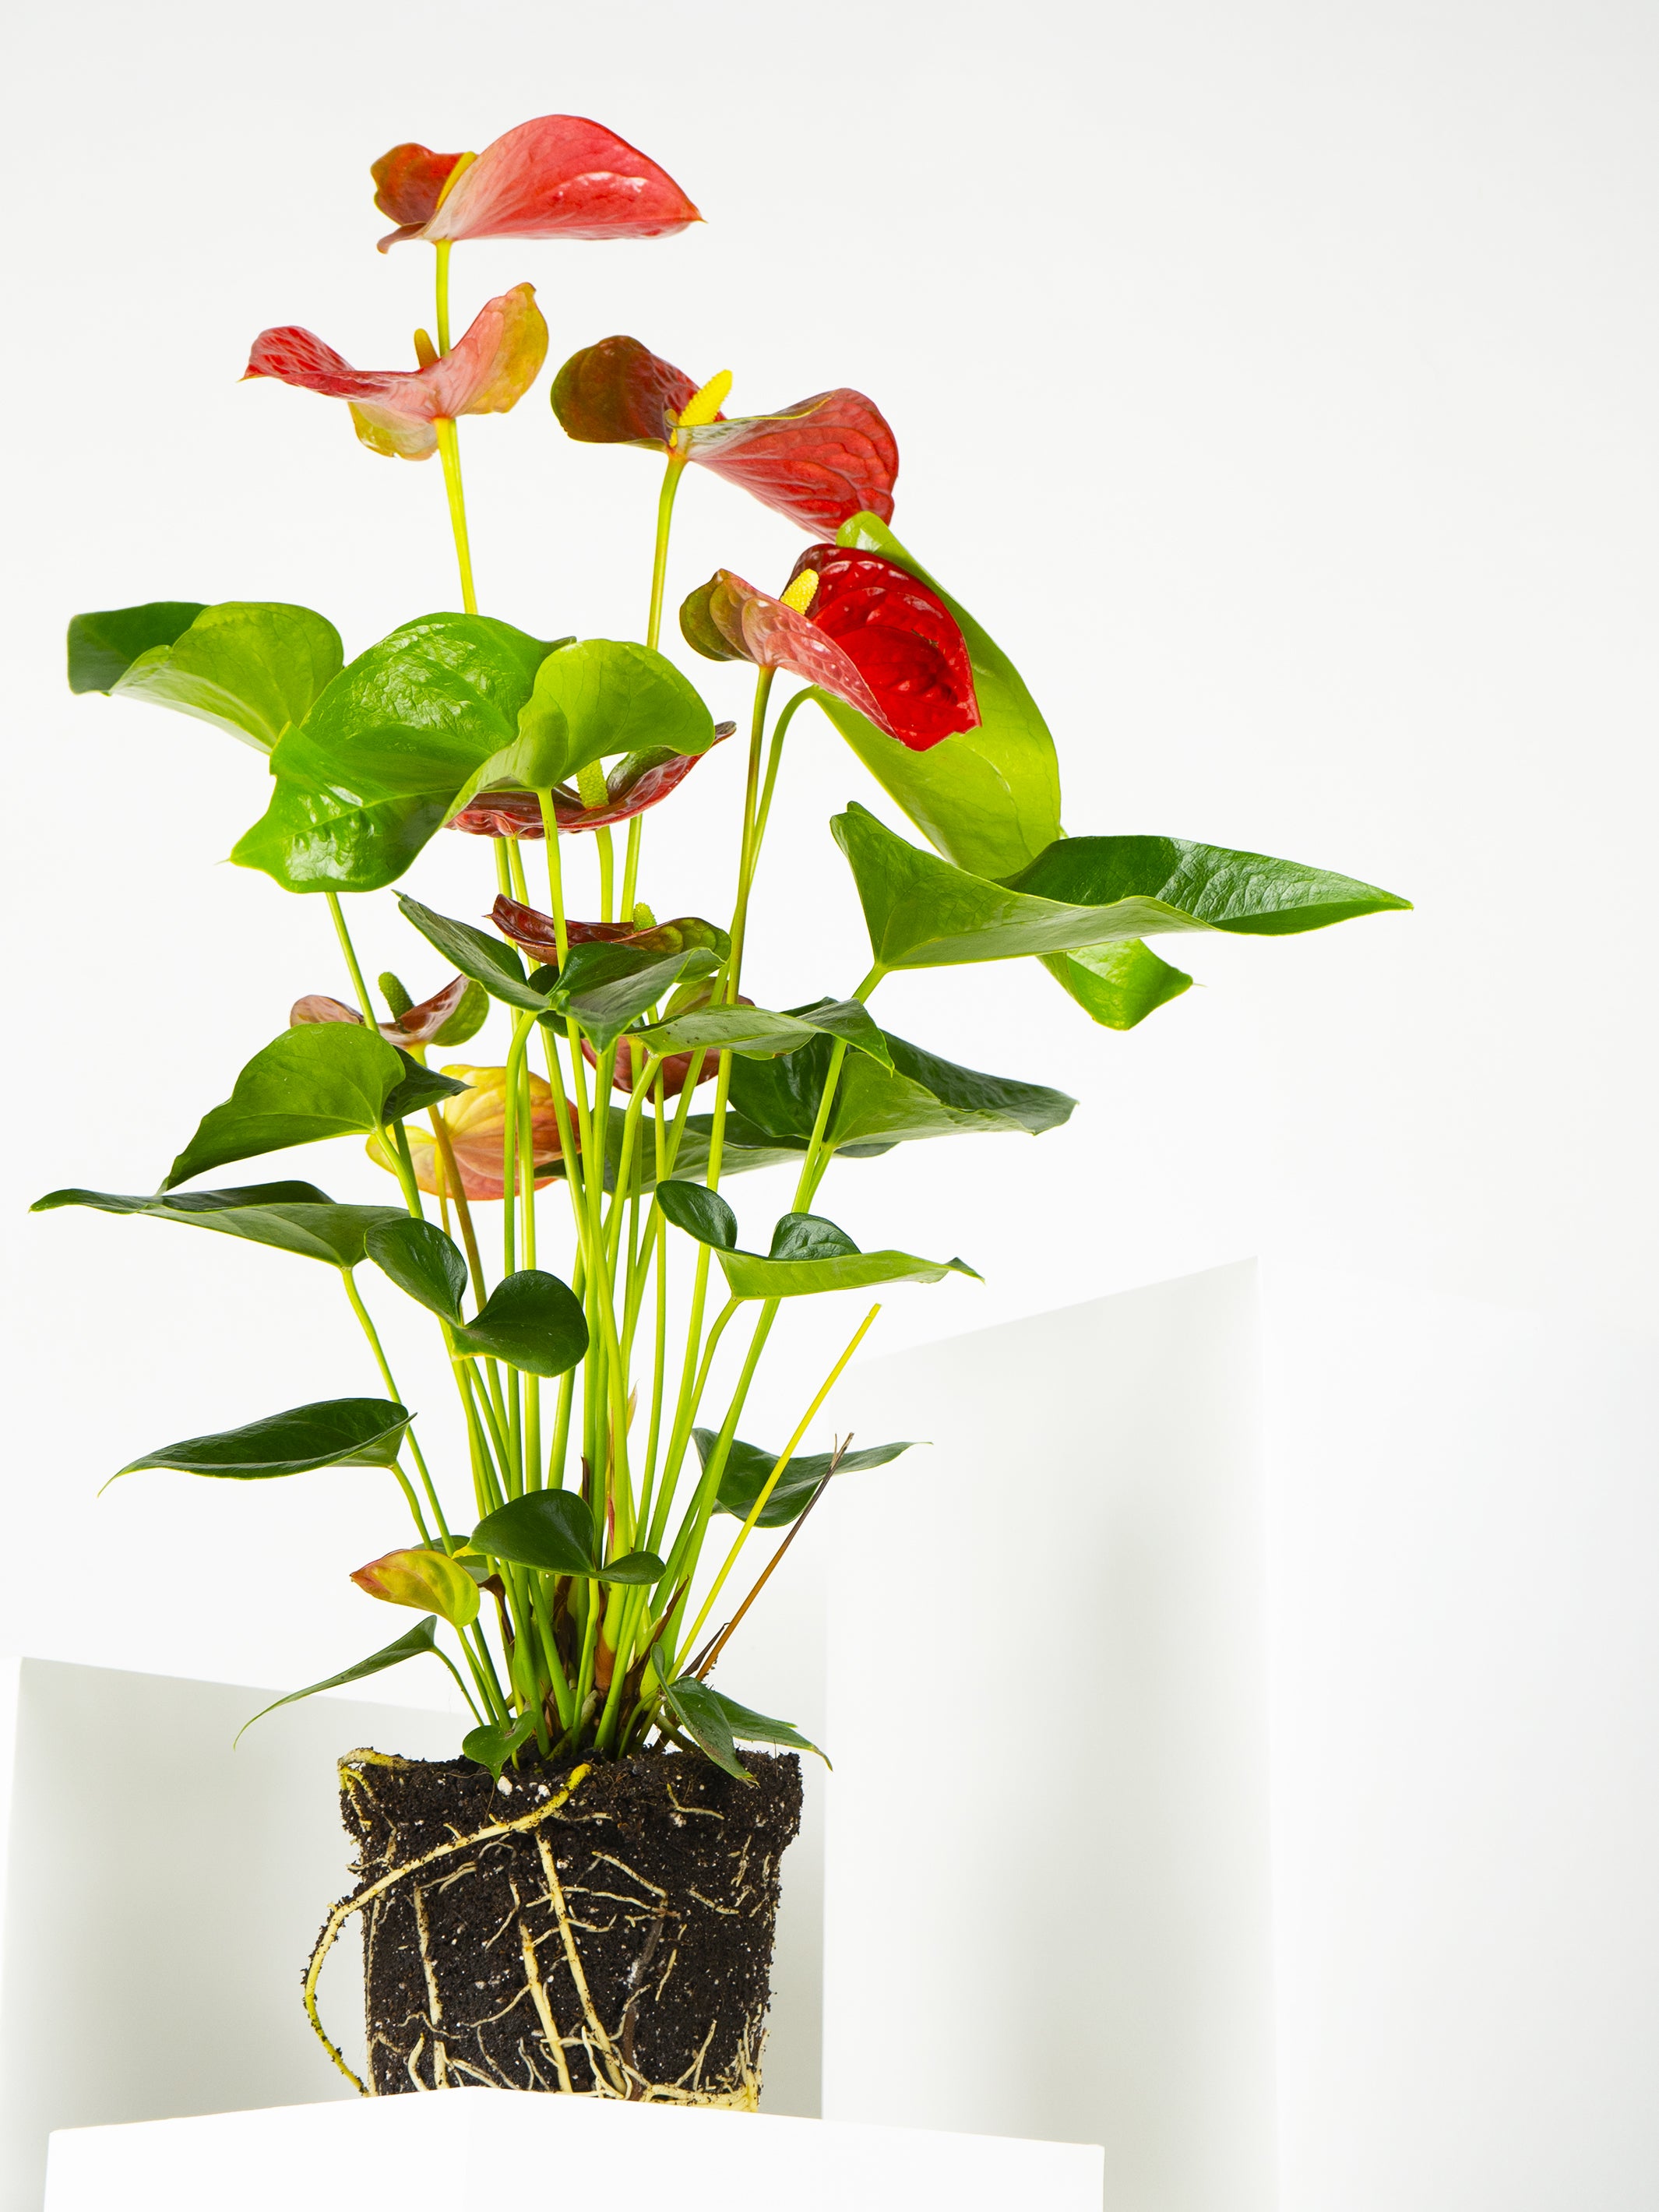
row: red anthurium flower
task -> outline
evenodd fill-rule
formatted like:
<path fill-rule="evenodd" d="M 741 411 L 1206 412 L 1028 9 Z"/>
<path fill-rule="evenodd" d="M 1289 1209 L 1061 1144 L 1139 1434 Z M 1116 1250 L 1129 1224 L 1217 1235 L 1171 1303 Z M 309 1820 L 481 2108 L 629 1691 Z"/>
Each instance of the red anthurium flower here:
<path fill-rule="evenodd" d="M 927 750 L 952 733 L 975 727 L 980 720 L 967 647 L 956 621 L 938 595 L 899 566 L 879 556 L 822 544 L 810 548 L 799 558 L 783 596 L 774 598 L 723 569 L 687 599 L 681 611 L 682 632 L 692 647 L 710 659 L 746 659 L 762 667 L 783 668 L 845 701 L 889 735 L 915 750 Z"/>
<path fill-rule="evenodd" d="M 890 520 L 899 455 L 892 430 L 871 399 L 844 386 L 814 397 L 775 414 L 729 420 L 712 409 L 696 409 L 690 422 L 681 419 L 701 390 L 688 375 L 632 338 L 618 335 L 585 349 L 563 364 L 552 386 L 553 408 L 567 434 L 579 441 L 636 444 L 698 463 L 735 483 L 809 532 L 827 533 L 861 510 Z"/>
<path fill-rule="evenodd" d="M 420 460 L 437 449 L 436 421 L 510 409 L 533 381 L 545 357 L 549 333 L 527 283 L 488 302 L 451 351 L 411 371 L 358 372 L 310 331 L 292 325 L 264 331 L 254 342 L 246 376 L 273 379 L 348 400 L 358 437 L 376 453 Z"/>
<path fill-rule="evenodd" d="M 377 205 L 400 224 L 380 246 L 417 237 L 437 242 L 501 237 L 602 240 L 668 236 L 702 219 L 695 205 L 659 166 L 604 126 L 583 118 L 555 114 L 524 123 L 490 143 L 477 158 L 438 155 L 414 143 L 396 147 L 372 166 Z"/>
<path fill-rule="evenodd" d="M 449 174 L 465 157 L 459 154 L 439 154 L 415 142 L 396 146 L 370 167 L 376 188 L 374 205 L 400 227 L 378 243 L 382 253 L 393 243 L 419 235 L 434 212 Z"/>
<path fill-rule="evenodd" d="M 665 799 L 706 754 L 687 756 L 658 749 L 627 756 L 607 776 L 607 797 L 604 805 L 587 807 L 575 792 L 556 786 L 552 794 L 558 830 L 567 835 L 611 826 L 641 813 Z M 532 793 L 503 790 L 481 793 L 447 825 L 471 834 L 542 840 L 545 833 L 538 800 Z M 727 721 L 716 725 L 716 743 L 732 734 L 736 724 Z"/>
<path fill-rule="evenodd" d="M 653 921 L 596 923 L 569 920 L 566 925 L 566 941 L 568 947 L 592 944 L 626 944 L 648 951 L 674 952 L 693 946 L 708 946 L 724 953 L 728 943 L 724 933 L 698 917 L 683 917 L 661 923 Z M 487 919 L 517 947 L 543 964 L 557 965 L 557 927 L 554 917 L 502 895 L 498 896 Z"/>

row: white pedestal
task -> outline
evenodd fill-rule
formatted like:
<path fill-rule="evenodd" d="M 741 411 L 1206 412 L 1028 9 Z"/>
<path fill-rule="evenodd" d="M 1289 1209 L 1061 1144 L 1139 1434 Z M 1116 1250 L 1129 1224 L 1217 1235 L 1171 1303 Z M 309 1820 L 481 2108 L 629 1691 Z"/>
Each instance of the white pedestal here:
<path fill-rule="evenodd" d="M 60 2132 L 52 2137 L 46 2212 L 360 2212 L 374 2204 L 420 2203 L 453 2212 L 496 2212 L 500 2205 L 656 2205 L 670 2212 L 1099 2212 L 1102 2154 L 1094 2148 L 481 2090 L 468 2090 Z"/>

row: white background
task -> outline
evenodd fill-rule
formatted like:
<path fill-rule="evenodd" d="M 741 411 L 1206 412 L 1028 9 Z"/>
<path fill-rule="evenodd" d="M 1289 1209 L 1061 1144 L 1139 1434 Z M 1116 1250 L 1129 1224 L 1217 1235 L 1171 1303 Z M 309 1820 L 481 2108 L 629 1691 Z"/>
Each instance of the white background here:
<path fill-rule="evenodd" d="M 893 981 L 877 1004 L 896 1030 L 968 1063 L 1057 1083 L 1084 1102 L 1063 1133 L 921 1148 L 836 1171 L 822 1202 L 860 1238 L 968 1255 L 988 1280 L 894 1294 L 880 1327 L 885 1349 L 1258 1251 L 1648 1331 L 1655 1326 L 1647 939 L 1653 687 L 1655 19 L 1634 5 L 1201 6 L 475 7 L 298 0 L 279 11 L 176 3 L 33 9 L 12 33 L 6 495 L 11 1072 L 3 1163 L 10 1260 L 8 1638 L 54 1656 L 249 1680 L 300 1680 L 377 1642 L 386 1627 L 342 1571 L 398 1537 L 369 1476 L 307 1477 L 253 1496 L 149 1475 L 91 1500 L 109 1470 L 160 1441 L 373 1382 L 321 1268 L 145 1224 L 20 1208 L 60 1183 L 146 1189 L 300 991 L 343 987 L 324 910 L 219 862 L 264 799 L 258 757 L 199 725 L 63 690 L 60 637 L 69 613 L 159 597 L 297 599 L 330 614 L 350 649 L 455 595 L 438 471 L 369 456 L 335 403 L 236 378 L 262 325 L 302 321 L 364 367 L 399 365 L 430 309 L 424 251 L 377 258 L 366 164 L 395 140 L 473 147 L 538 112 L 592 112 L 662 161 L 709 218 L 684 238 L 630 247 L 485 245 L 457 253 L 458 312 L 528 276 L 551 322 L 553 355 L 628 330 L 701 377 L 730 366 L 744 409 L 851 382 L 877 397 L 902 443 L 896 526 L 1019 662 L 1057 732 L 1072 830 L 1162 830 L 1315 860 L 1410 894 L 1419 909 L 1299 941 L 1186 943 L 1203 988 L 1127 1038 L 1095 1030 L 1027 964 Z M 463 431 L 483 605 L 544 635 L 627 633 L 641 621 L 657 471 L 644 455 L 567 446 L 538 388 L 516 413 Z M 873 787 L 827 728 L 802 717 L 763 880 L 750 978 L 763 1001 L 847 988 L 866 966 L 856 908 L 825 817 Z M 728 746 L 651 825 L 646 894 L 662 913 L 724 903 L 741 763 Z M 802 541 L 738 492 L 696 474 L 681 495 L 670 598 L 723 564 L 775 584 Z M 485 848 L 457 837 L 420 863 L 416 885 L 437 907 L 471 914 L 492 890 Z M 345 1146 L 264 1166 L 367 1197 L 391 1188 Z M 362 923 L 366 957 L 429 989 L 440 974 L 391 918 Z M 740 710 L 743 672 L 692 664 L 718 711 Z M 782 1192 L 738 1188 L 744 1227 L 763 1230 Z M 827 1362 L 800 1331 L 796 1403 Z"/>

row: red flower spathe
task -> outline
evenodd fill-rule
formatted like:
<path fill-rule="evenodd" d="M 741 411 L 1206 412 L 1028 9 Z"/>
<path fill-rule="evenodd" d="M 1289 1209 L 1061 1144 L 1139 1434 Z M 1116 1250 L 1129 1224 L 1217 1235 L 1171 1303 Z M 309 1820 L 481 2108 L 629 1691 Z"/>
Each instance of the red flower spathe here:
<path fill-rule="evenodd" d="M 464 156 L 439 155 L 413 142 L 395 147 L 372 166 L 378 206 L 400 226 L 380 242 L 380 250 L 414 237 L 437 242 L 505 237 L 599 240 L 670 236 L 702 218 L 677 183 L 653 161 L 604 126 L 583 118 L 555 114 L 524 123 L 495 141 L 444 190 Z"/>
<path fill-rule="evenodd" d="M 877 556 L 823 544 L 807 549 L 794 566 L 789 584 L 811 571 L 817 581 L 804 613 L 723 569 L 686 600 L 680 623 L 688 642 L 708 658 L 745 658 L 761 667 L 782 668 L 835 695 L 912 750 L 927 750 L 949 735 L 975 727 L 980 720 L 967 647 L 956 621 L 938 595 L 897 564 Z"/>
<path fill-rule="evenodd" d="M 631 337 L 617 335 L 580 350 L 563 365 L 553 383 L 552 406 L 567 434 L 579 441 L 630 443 L 698 462 L 811 532 L 830 532 L 861 510 L 890 521 L 899 457 L 894 434 L 872 399 L 848 387 L 834 388 L 774 414 L 682 425 L 678 418 L 699 387 L 682 371 Z"/>
<path fill-rule="evenodd" d="M 359 372 L 312 332 L 294 325 L 262 331 L 252 345 L 246 377 L 268 377 L 349 401 L 359 439 L 378 453 L 420 460 L 436 450 L 435 421 L 510 409 L 533 381 L 545 357 L 549 333 L 527 283 L 488 302 L 450 352 L 413 371 Z"/>

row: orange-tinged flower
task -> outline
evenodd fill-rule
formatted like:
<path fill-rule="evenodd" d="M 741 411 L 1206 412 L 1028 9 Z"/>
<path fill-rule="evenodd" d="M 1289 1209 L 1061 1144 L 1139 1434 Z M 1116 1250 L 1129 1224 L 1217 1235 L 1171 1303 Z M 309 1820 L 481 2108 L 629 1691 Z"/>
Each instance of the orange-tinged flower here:
<path fill-rule="evenodd" d="M 890 521 L 899 457 L 894 434 L 873 402 L 858 391 L 840 386 L 774 413 L 730 419 L 709 407 L 688 410 L 700 391 L 690 376 L 631 337 L 617 335 L 583 349 L 564 362 L 552 386 L 552 406 L 566 434 L 578 441 L 634 444 L 695 462 L 742 488 L 805 531 L 822 537 L 861 510 Z"/>
<path fill-rule="evenodd" d="M 549 334 L 530 284 L 522 284 L 488 302 L 450 351 L 411 371 L 359 372 L 312 332 L 294 325 L 265 330 L 254 342 L 245 377 L 268 377 L 348 401 L 359 440 L 377 453 L 414 459 L 428 458 L 437 447 L 436 422 L 464 415 L 508 410 L 534 381 L 545 357 Z"/>
<path fill-rule="evenodd" d="M 441 1073 L 470 1085 L 467 1091 L 446 1097 L 438 1107 L 465 1197 L 471 1201 L 499 1200 L 503 1195 L 506 1069 L 455 1064 L 444 1066 Z M 562 1150 L 551 1091 L 545 1081 L 532 1073 L 529 1079 L 532 1138 L 538 1189 L 551 1180 Z M 446 1166 L 429 1126 L 411 1117 L 404 1124 L 419 1188 L 433 1195 L 453 1196 Z M 379 1166 L 395 1171 L 378 1138 L 370 1138 L 366 1149 Z"/>
<path fill-rule="evenodd" d="M 695 205 L 659 166 L 605 127 L 585 118 L 553 114 L 520 125 L 495 141 L 476 159 L 436 154 L 413 142 L 395 147 L 372 166 L 378 207 L 400 226 L 380 242 L 380 250 L 414 237 L 441 241 L 507 237 L 599 241 L 670 235 L 702 219 Z"/>

